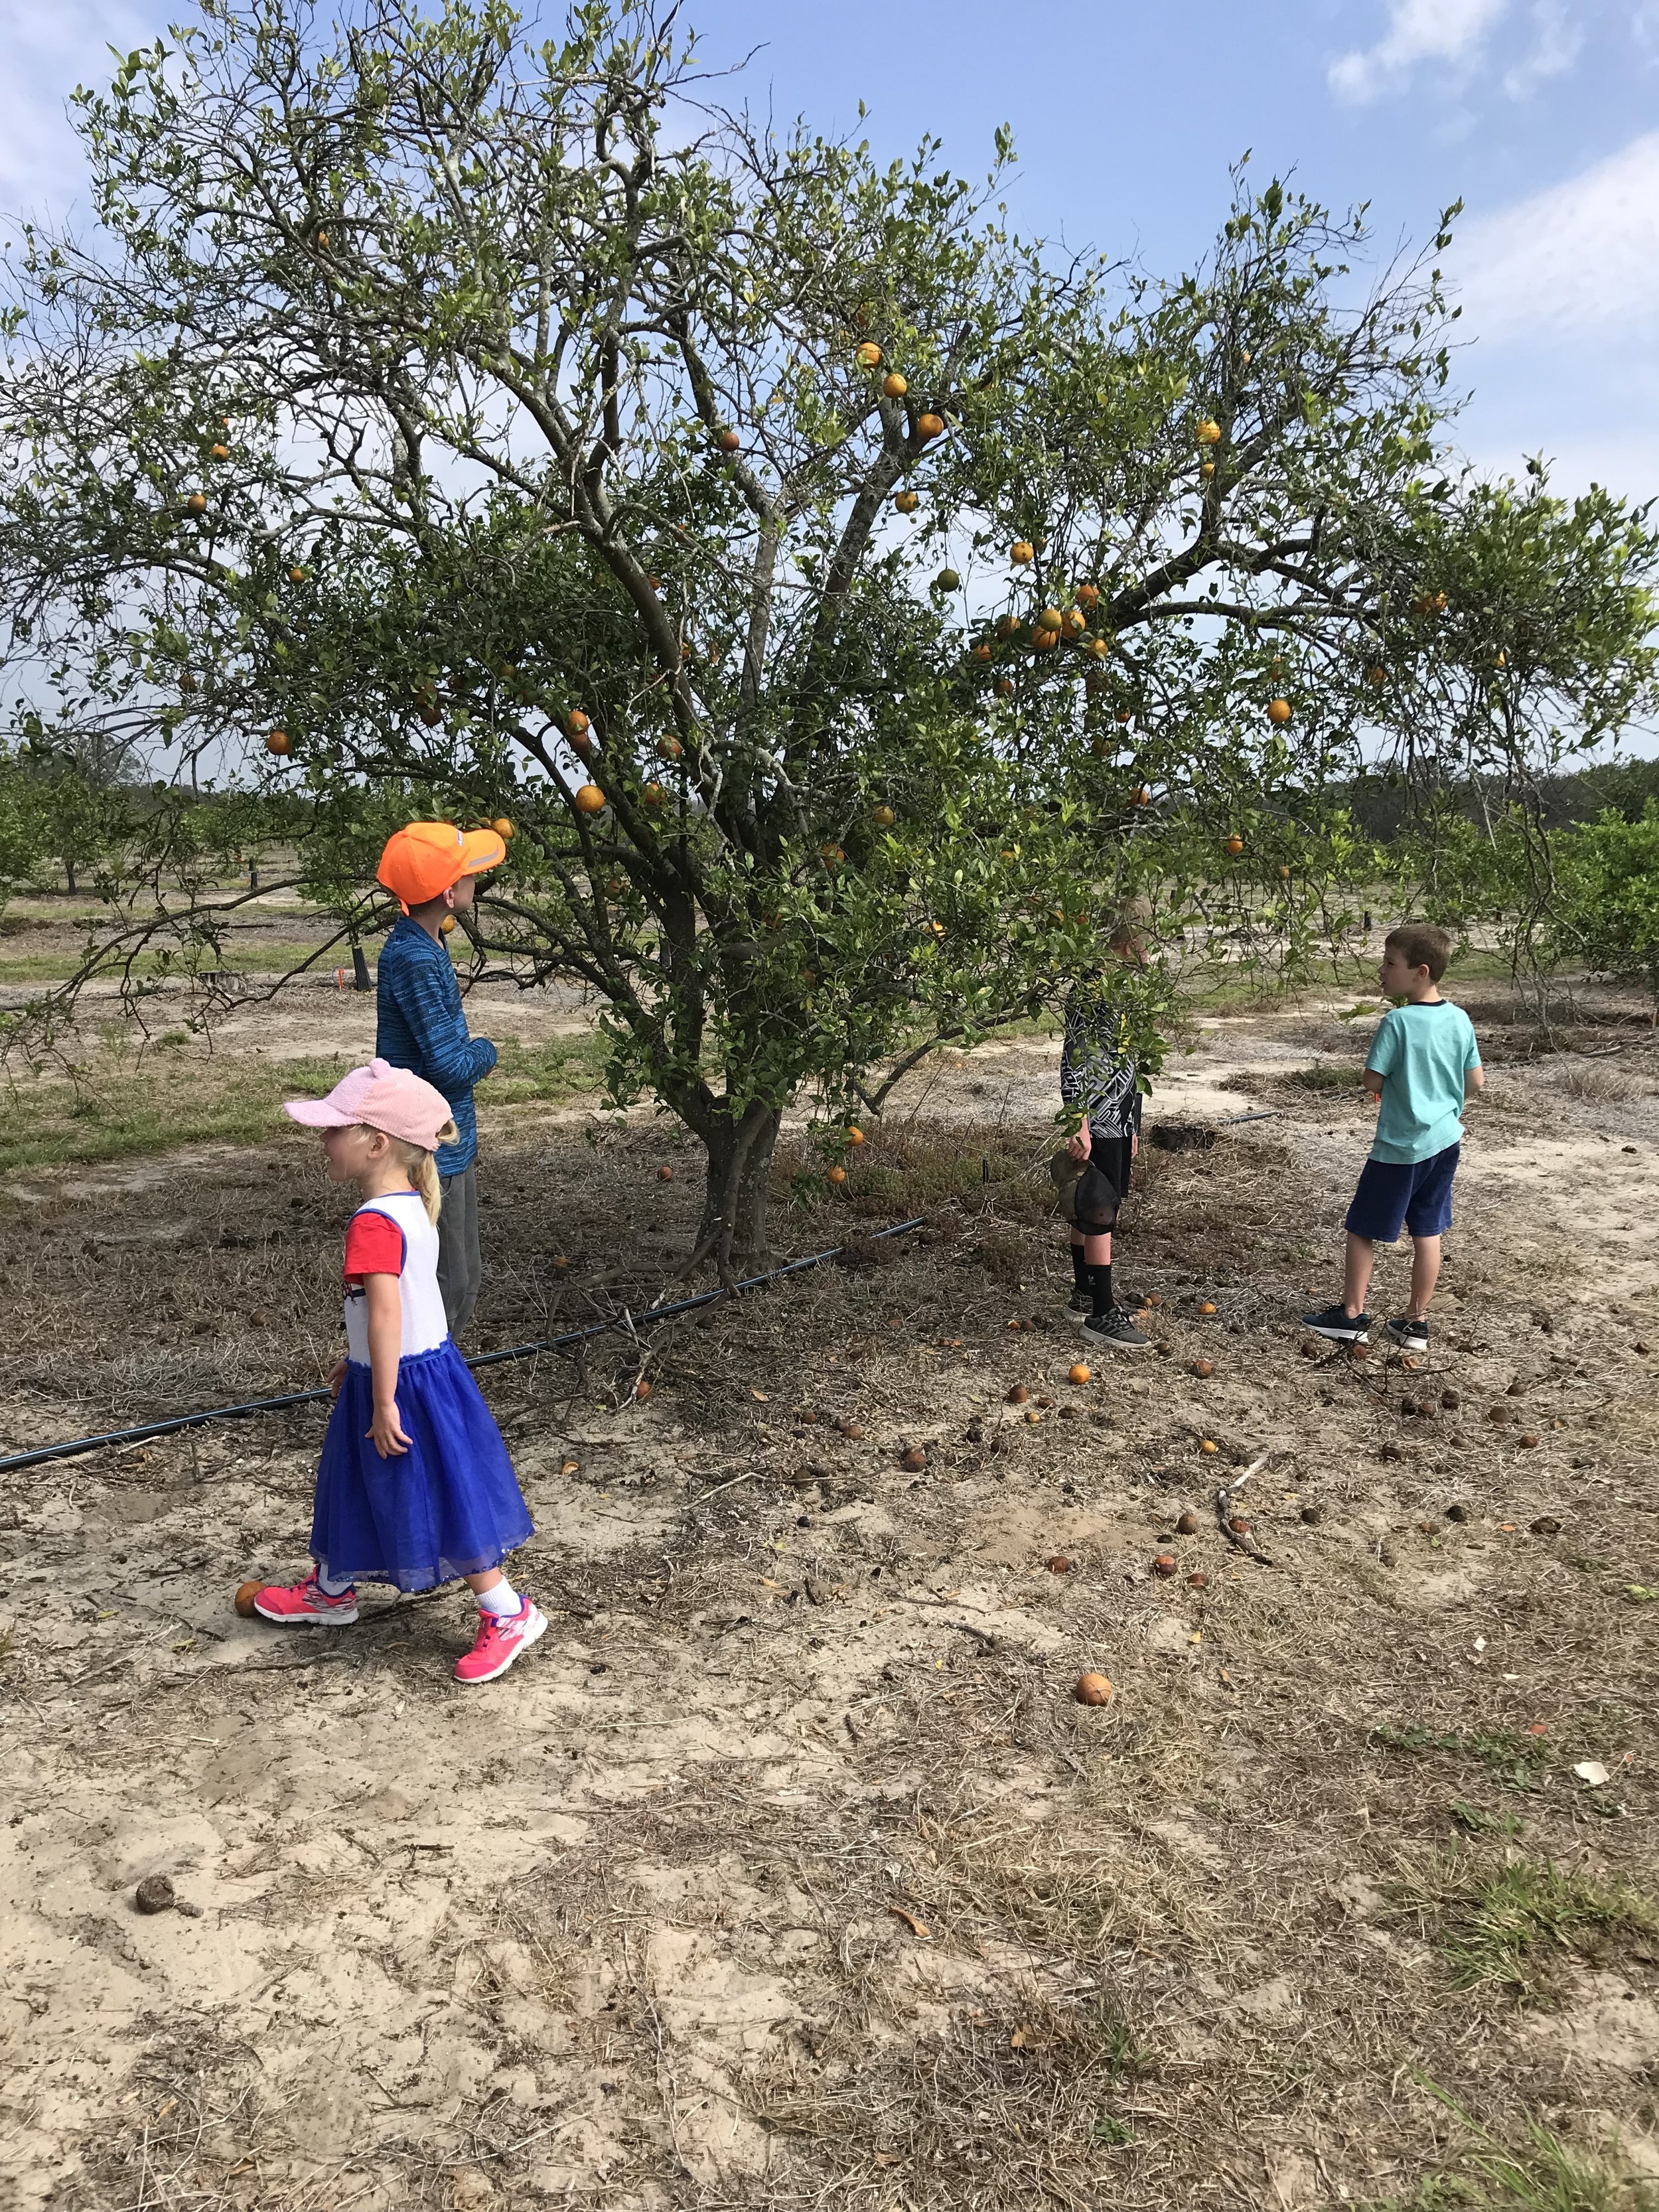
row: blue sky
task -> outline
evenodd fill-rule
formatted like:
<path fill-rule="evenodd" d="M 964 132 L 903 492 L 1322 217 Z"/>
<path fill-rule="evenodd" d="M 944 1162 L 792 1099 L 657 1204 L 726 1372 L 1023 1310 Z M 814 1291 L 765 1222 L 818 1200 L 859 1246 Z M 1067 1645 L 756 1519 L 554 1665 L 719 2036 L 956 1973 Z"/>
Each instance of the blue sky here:
<path fill-rule="evenodd" d="M 1370 200 L 1380 246 L 1428 235 L 1441 206 L 1461 196 L 1468 206 L 1447 264 L 1462 286 L 1469 339 L 1460 374 L 1474 395 L 1460 439 L 1481 465 L 1513 466 L 1531 450 L 1552 454 L 1565 486 L 1596 479 L 1638 498 L 1659 488 L 1659 0 L 1052 0 L 1040 11 L 961 0 L 938 12 L 895 9 L 889 1 L 688 0 L 710 62 L 757 52 L 744 78 L 751 104 L 833 131 L 854 127 L 860 98 L 878 149 L 899 154 L 927 131 L 939 135 L 955 167 L 981 173 L 998 123 L 1012 125 L 1021 160 L 1008 196 L 1018 226 L 1173 270 L 1200 255 L 1224 208 L 1229 161 L 1250 148 L 1255 176 L 1288 172 L 1328 204 Z M 63 114 L 68 90 L 111 73 L 106 48 L 154 39 L 176 10 L 146 0 L 0 0 L 0 211 L 71 212 L 78 193 L 78 153 Z"/>

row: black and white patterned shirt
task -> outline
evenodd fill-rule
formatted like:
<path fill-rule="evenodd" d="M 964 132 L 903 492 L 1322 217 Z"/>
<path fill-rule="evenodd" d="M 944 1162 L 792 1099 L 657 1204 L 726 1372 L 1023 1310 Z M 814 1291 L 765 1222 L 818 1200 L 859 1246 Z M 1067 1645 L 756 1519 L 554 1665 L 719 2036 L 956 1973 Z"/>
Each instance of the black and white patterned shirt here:
<path fill-rule="evenodd" d="M 1123 1023 L 1098 985 L 1086 981 L 1074 987 L 1066 1002 L 1060 1073 L 1061 1097 L 1066 1107 L 1083 1109 L 1092 1137 L 1125 1139 L 1138 1132 L 1142 1116 L 1136 1061 L 1122 1049 Z"/>

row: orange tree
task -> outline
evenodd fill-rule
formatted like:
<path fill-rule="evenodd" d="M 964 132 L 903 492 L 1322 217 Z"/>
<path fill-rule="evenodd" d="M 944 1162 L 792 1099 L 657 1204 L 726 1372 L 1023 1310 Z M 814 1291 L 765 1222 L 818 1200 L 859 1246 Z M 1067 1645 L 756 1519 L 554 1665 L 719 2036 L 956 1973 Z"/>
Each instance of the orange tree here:
<path fill-rule="evenodd" d="M 1613 501 L 1586 519 L 1534 485 L 1505 493 L 1536 526 L 1483 541 L 1482 489 L 1447 465 L 1445 313 L 1431 258 L 1353 275 L 1364 226 L 1241 178 L 1215 251 L 1194 276 L 1158 285 L 1019 240 L 996 204 L 1000 173 L 971 189 L 926 144 L 914 162 L 880 167 L 863 144 L 769 135 L 720 107 L 666 12 L 583 5 L 544 43 L 501 6 L 357 6 L 326 33 L 296 0 L 212 0 L 172 46 L 129 56 L 108 92 L 77 96 L 100 228 L 88 239 L 23 233 L 1 401 L 0 570 L 14 640 L 64 724 L 145 717 L 173 781 L 287 783 L 305 794 L 297 878 L 360 927 L 374 841 L 393 811 L 417 804 L 514 823 L 510 857 L 477 913 L 477 949 L 587 983 L 603 1004 L 617 1097 L 653 1091 L 708 1147 L 704 1243 L 736 1265 L 765 1254 L 765 1173 L 784 1107 L 805 1090 L 831 1127 L 945 1037 L 973 1038 L 1049 998 L 1097 947 L 1103 914 L 1130 891 L 1151 898 L 1166 925 L 1303 948 L 1333 884 L 1365 861 L 1340 804 L 1357 763 L 1382 751 L 1427 781 L 1466 761 L 1501 621 L 1453 604 L 1485 556 L 1502 568 L 1503 619 L 1539 620 L 1569 574 L 1599 611 L 1542 665 L 1514 669 L 1503 772 L 1613 726 L 1643 693 L 1648 537 Z M 1155 1058 L 1157 988 L 1126 978 L 1125 1017 Z M 175 896 L 165 927 L 212 928 Z"/>

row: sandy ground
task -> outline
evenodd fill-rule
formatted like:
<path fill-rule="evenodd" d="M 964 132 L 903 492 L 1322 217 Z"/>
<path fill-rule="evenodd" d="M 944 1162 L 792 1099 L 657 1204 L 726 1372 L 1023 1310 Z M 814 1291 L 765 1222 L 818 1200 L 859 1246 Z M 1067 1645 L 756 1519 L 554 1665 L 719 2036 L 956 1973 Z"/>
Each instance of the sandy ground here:
<path fill-rule="evenodd" d="M 917 1211 L 927 1231 L 648 1337 L 489 1374 L 538 1531 L 514 1570 L 553 1617 L 550 1635 L 501 1685 L 465 1692 L 449 1677 L 471 1616 L 458 1595 L 368 1600 L 356 1630 L 282 1632 L 231 1612 L 234 1583 L 301 1561 L 319 1419 L 264 1419 L 0 1477 L 0 1639 L 8 1717 L 0 1758 L 0 2194 L 26 2208 L 447 2206 L 1001 2208 L 1401 2202 L 1468 2145 L 1426 2077 L 1505 2142 L 1534 2120 L 1659 2174 L 1659 1941 L 1632 1920 L 1534 1945 L 1516 1974 L 1458 1985 L 1471 1900 L 1516 1865 L 1640 1887 L 1654 1866 L 1655 1434 L 1654 1055 L 1499 1066 L 1471 1132 L 1431 1360 L 1315 1350 L 1295 1316 L 1333 1288 L 1340 1218 L 1365 1142 L 1358 1101 L 1297 1087 L 1293 1071 L 1358 1057 L 1334 1007 L 1204 1023 L 1162 1079 L 1148 1121 L 1208 1121 L 1269 1109 L 1201 1152 L 1146 1152 L 1117 1278 L 1146 1297 L 1156 1351 L 1073 1385 L 1060 1240 L 1043 1211 L 1055 1054 L 1042 1042 L 983 1049 L 914 1084 L 854 1170 L 854 1207 L 779 1208 L 780 1242 L 802 1251 Z M 0 1413 L 7 1448 L 312 1378 L 328 1355 L 340 1203 L 291 1140 L 17 1180 L 0 1218 L 11 1291 Z M 527 1108 L 485 1118 L 486 1346 L 641 1301 L 668 1279 L 696 1200 L 693 1153 L 659 1121 L 608 1133 Z M 179 1902 L 144 1916 L 134 1886 L 161 1872 Z M 1085 1666 L 1115 1686 L 1101 1711 L 1070 1695 Z M 940 1185 L 951 1164 L 983 1155 L 988 1181 Z M 334 1050 L 359 1008 L 316 1016 Z"/>

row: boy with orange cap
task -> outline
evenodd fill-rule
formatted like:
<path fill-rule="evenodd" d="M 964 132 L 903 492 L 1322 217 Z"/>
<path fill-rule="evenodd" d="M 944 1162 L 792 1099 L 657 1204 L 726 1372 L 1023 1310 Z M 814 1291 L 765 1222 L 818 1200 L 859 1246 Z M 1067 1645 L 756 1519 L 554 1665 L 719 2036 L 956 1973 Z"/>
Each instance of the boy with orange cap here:
<path fill-rule="evenodd" d="M 476 876 L 505 859 L 505 842 L 493 829 L 463 831 L 449 822 L 414 822 L 393 834 L 381 854 L 377 879 L 398 898 L 403 915 L 386 939 L 378 965 L 376 1057 L 414 1073 L 444 1095 L 456 1126 L 456 1139 L 438 1149 L 436 1162 L 442 1190 L 437 1280 L 452 1334 L 464 1327 L 475 1307 L 482 1279 L 475 1171 L 477 1140 L 473 1088 L 496 1064 L 495 1045 L 471 1036 L 462 1007 L 459 981 L 444 942 L 445 920 L 471 907 Z"/>

